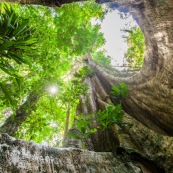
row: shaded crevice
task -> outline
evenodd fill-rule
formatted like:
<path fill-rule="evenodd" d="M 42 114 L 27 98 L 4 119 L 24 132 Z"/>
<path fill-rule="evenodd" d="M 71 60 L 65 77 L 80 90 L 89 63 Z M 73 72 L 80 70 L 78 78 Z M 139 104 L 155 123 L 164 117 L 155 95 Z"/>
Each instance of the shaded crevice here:
<path fill-rule="evenodd" d="M 142 172 L 148 171 L 152 173 L 165 173 L 165 172 L 164 168 L 161 167 L 151 160 L 148 159 L 140 155 L 139 153 L 135 152 L 131 152 L 129 153 L 125 148 L 121 147 L 117 147 L 117 154 L 123 156 L 122 158 L 123 158 L 125 162 L 133 161 L 137 163 L 138 163 L 138 164 L 141 168 Z"/>

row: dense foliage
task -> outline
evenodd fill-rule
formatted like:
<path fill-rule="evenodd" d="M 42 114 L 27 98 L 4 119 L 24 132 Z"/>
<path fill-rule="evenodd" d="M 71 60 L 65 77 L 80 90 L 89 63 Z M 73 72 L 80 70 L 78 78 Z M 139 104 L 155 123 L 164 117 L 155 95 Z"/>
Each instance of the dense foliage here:
<path fill-rule="evenodd" d="M 111 128 L 112 125 L 121 125 L 122 123 L 123 114 L 121 104 L 117 104 L 116 106 L 110 105 L 104 110 L 99 110 L 98 113 L 99 117 L 98 115 L 98 121 L 100 122 L 102 130 L 107 130 L 105 129 Z"/>
<path fill-rule="evenodd" d="M 141 67 L 143 63 L 144 57 L 145 46 L 144 41 L 144 36 L 140 28 L 138 27 L 135 27 L 131 28 L 128 32 L 129 34 L 127 38 L 128 49 L 126 53 L 125 54 L 126 60 L 128 64 L 128 66 L 133 67 Z"/>
<path fill-rule="evenodd" d="M 65 127 L 69 128 L 73 123 L 76 107 L 78 103 L 79 95 L 85 93 L 88 87 L 80 83 L 83 77 L 92 73 L 87 67 L 79 70 L 81 66 L 84 66 L 85 62 L 82 60 L 87 52 L 94 52 L 105 43 L 103 34 L 99 33 L 99 25 L 91 26 L 91 18 L 98 18 L 103 19 L 103 15 L 104 11 L 101 6 L 93 2 L 85 2 L 83 3 L 73 3 L 69 5 L 64 5 L 63 7 L 56 10 L 50 8 L 39 6 L 25 6 L 5 4 L 1 3 L 1 24 L 7 32 L 1 32 L 1 55 L 4 67 L 8 67 L 9 72 L 1 66 L 1 81 L 3 81 L 1 85 L 2 92 L 0 92 L 1 102 L 1 123 L 3 123 L 7 117 L 11 116 L 15 120 L 16 111 L 29 97 L 30 93 L 38 94 L 40 99 L 35 103 L 36 107 L 27 118 L 16 134 L 17 137 L 38 142 L 44 142 L 55 145 L 59 145 L 59 143 L 62 139 L 63 133 Z M 53 87 L 57 87 L 57 92 L 53 93 L 51 91 Z M 73 78 L 72 82 L 68 81 Z M 68 120 L 66 115 L 69 115 Z M 6 46 L 8 50 L 3 47 Z"/>
<path fill-rule="evenodd" d="M 123 82 L 118 85 L 114 85 L 112 88 L 112 92 L 111 92 L 113 96 L 117 98 L 119 102 L 120 101 L 121 103 L 121 99 L 123 99 L 128 93 L 128 86 Z"/>
<path fill-rule="evenodd" d="M 104 51 L 97 51 L 98 52 L 94 52 L 92 55 L 93 60 L 99 64 L 107 67 L 111 65 L 111 58 L 108 56 L 106 56 Z"/>
<path fill-rule="evenodd" d="M 37 41 L 37 37 L 31 37 L 34 32 L 34 31 L 29 25 L 29 19 L 26 19 L 22 17 L 19 17 L 15 11 L 12 7 L 6 4 L 1 4 L 0 8 L 0 17 L 1 15 L 0 26 L 1 30 L 0 31 L 0 55 L 1 59 L 0 68 L 6 73 L 12 76 L 18 77 L 20 76 L 16 71 L 15 63 L 20 64 L 25 64 L 30 65 L 29 60 L 26 60 L 30 58 L 35 54 L 34 45 Z M 22 55 L 24 54 L 25 56 Z"/>

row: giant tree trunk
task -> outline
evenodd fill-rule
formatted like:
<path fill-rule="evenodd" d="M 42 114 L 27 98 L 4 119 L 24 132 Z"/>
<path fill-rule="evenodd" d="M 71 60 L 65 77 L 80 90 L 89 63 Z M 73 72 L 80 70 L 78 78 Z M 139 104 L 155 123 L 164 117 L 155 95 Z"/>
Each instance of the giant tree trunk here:
<path fill-rule="evenodd" d="M 151 129 L 159 133 L 172 136 L 173 134 L 173 89 L 173 62 L 172 58 L 173 54 L 173 32 L 171 28 L 173 27 L 173 22 L 172 18 L 173 14 L 173 4 L 169 1 L 160 4 L 160 1 L 148 1 L 142 0 L 136 1 L 131 0 L 117 1 L 119 0 L 110 3 L 111 8 L 117 8 L 121 11 L 129 10 L 138 22 L 144 33 L 146 46 L 144 66 L 143 66 L 139 73 L 133 76 L 125 78 L 111 75 L 101 67 L 89 60 L 89 65 L 94 71 L 94 77 L 92 77 L 88 83 L 91 89 L 89 98 L 85 98 L 83 102 L 87 102 L 82 108 L 79 112 L 94 113 L 95 112 L 110 101 L 115 102 L 114 98 L 110 95 L 111 88 L 112 86 L 121 82 L 125 82 L 129 87 L 129 95 L 124 99 L 123 104 L 124 110 L 133 117 Z M 168 154 L 173 152 L 172 144 L 172 138 L 167 138 L 161 135 L 160 136 L 153 132 L 146 130 L 147 136 L 145 133 L 141 133 L 143 128 L 139 129 L 137 128 L 133 133 L 126 130 L 128 137 L 126 143 L 131 139 L 134 144 L 129 146 L 136 145 L 139 150 L 141 150 L 136 153 L 140 153 L 151 159 L 154 158 L 156 162 L 159 162 L 164 167 L 168 166 L 166 172 L 173 172 L 172 167 L 168 164 L 172 162 L 173 156 Z M 96 134 L 92 135 L 91 140 L 95 151 L 111 151 L 115 149 L 115 146 L 109 145 L 111 139 L 107 134 L 105 139 L 103 132 L 97 132 Z M 120 140 L 120 146 L 122 145 L 121 136 L 120 134 L 119 137 L 114 136 L 113 142 Z M 148 142 L 153 155 L 148 154 L 149 150 L 144 150 Z M 94 115 L 93 120 L 93 126 L 98 124 Z M 163 152 L 168 147 L 170 151 Z M 93 81 L 95 77 L 100 84 L 95 81 Z M 77 143 L 74 139 L 73 143 Z M 70 141 L 70 145 L 72 146 L 72 142 Z M 135 136 L 139 137 L 136 140 Z M 145 138 L 147 140 L 143 143 Z"/>
<path fill-rule="evenodd" d="M 96 73 L 101 79 L 103 84 L 110 90 L 110 87 L 115 84 L 123 81 L 129 85 L 129 94 L 127 98 L 123 101 L 124 108 L 127 113 L 148 127 L 160 133 L 172 136 L 173 134 L 173 58 L 173 19 L 172 21 L 173 14 L 173 1 L 167 1 L 151 0 L 153 1 L 145 0 L 120 0 L 122 1 L 116 0 L 110 3 L 110 7 L 117 8 L 121 11 L 125 11 L 129 10 L 138 23 L 144 33 L 146 46 L 145 57 L 144 63 L 139 73 L 131 77 L 127 78 L 121 78 L 114 76 L 114 77 L 107 74 L 97 65 L 91 64 Z"/>
<path fill-rule="evenodd" d="M 99 152 L 111 151 L 115 157 L 119 156 L 126 159 L 132 160 L 136 160 L 140 162 L 145 162 L 146 165 L 150 164 L 151 167 L 159 168 L 161 169 L 158 171 L 151 170 L 152 173 L 157 172 L 168 172 L 173 173 L 173 168 L 171 163 L 173 162 L 173 138 L 164 136 L 155 132 L 150 130 L 132 118 L 127 115 L 126 114 L 122 122 L 133 126 L 134 127 L 126 126 L 113 126 L 106 131 L 99 130 L 90 137 L 86 143 L 86 149 Z M 89 89 L 88 91 L 88 95 L 84 96 L 81 96 L 79 105 L 77 111 L 78 116 L 83 113 L 87 116 L 89 114 L 93 114 L 92 119 L 93 123 L 90 128 L 98 126 L 99 124 L 97 120 L 97 111 L 101 109 L 105 109 L 107 105 L 113 102 L 115 103 L 114 99 L 110 98 L 109 94 L 109 83 L 105 83 L 105 87 L 103 87 L 99 78 L 106 79 L 99 76 L 99 77 L 95 74 L 93 74 L 92 77 L 88 77 L 83 81 L 88 84 Z M 80 140 L 69 137 L 66 141 L 64 147 L 69 147 L 82 148 L 82 144 Z M 72 129 L 70 129 L 69 133 L 79 133 L 74 125 Z M 107 73 L 107 79 L 111 78 Z"/>

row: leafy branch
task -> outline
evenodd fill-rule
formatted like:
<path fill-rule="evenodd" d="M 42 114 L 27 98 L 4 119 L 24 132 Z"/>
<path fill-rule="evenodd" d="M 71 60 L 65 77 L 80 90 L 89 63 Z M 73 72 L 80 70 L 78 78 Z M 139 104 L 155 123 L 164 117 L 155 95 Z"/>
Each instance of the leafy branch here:
<path fill-rule="evenodd" d="M 114 85 L 112 88 L 112 92 L 111 90 L 112 95 L 116 97 L 119 101 L 120 103 L 123 97 L 124 99 L 125 95 L 126 97 L 128 93 L 128 86 L 123 82 L 118 85 Z"/>
<path fill-rule="evenodd" d="M 90 136 L 90 135 L 96 132 L 97 131 L 97 127 L 91 129 L 90 127 L 92 124 L 92 119 L 91 121 L 92 114 L 90 114 L 86 116 L 83 114 L 82 114 L 79 116 L 74 117 L 77 119 L 76 126 L 76 127 L 79 132 L 79 134 L 70 133 L 69 136 L 73 137 L 74 138 L 78 139 L 82 141 L 82 149 L 86 148 L 85 147 L 85 143 L 86 141 Z"/>
<path fill-rule="evenodd" d="M 98 115 L 97 119 L 100 123 L 101 125 L 101 129 L 104 130 L 108 129 L 109 128 L 113 125 L 118 124 L 116 125 L 120 125 L 122 124 L 122 120 L 123 116 L 122 108 L 121 104 L 119 104 L 115 106 L 111 105 L 109 106 L 104 110 L 100 110 L 98 111 Z"/>

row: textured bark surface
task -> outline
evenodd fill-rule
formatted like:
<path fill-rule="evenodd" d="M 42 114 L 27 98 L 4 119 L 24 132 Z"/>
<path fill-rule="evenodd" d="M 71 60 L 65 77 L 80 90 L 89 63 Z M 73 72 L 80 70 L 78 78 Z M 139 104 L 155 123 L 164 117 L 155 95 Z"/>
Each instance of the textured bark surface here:
<path fill-rule="evenodd" d="M 131 173 L 129 172 L 138 173 L 142 173 L 141 171 L 140 164 L 123 160 L 120 158 L 116 158 L 110 153 L 98 153 L 90 151 L 71 148 L 67 149 L 59 148 L 59 149 L 51 147 L 40 145 L 35 144 L 30 142 L 26 142 L 21 140 L 17 140 L 8 136 L 4 134 L 0 136 L 0 173 L 15 173 L 13 172 L 21 173 L 37 173 L 41 172 L 50 173 L 120 173 L 118 172 L 125 173 Z"/>
<path fill-rule="evenodd" d="M 150 130 L 143 125 L 132 118 L 130 116 L 126 115 L 123 120 L 125 122 L 130 124 L 134 124 L 132 128 L 123 128 L 118 127 L 120 144 L 120 148 L 117 150 L 121 152 L 121 151 L 125 152 L 129 152 L 133 155 L 140 154 L 142 157 L 154 162 L 155 164 L 156 162 L 159 167 L 165 168 L 165 172 L 172 173 L 173 173 L 173 164 L 172 166 L 173 160 L 173 137 L 164 136 L 160 134 L 153 132 L 155 131 Z"/>

